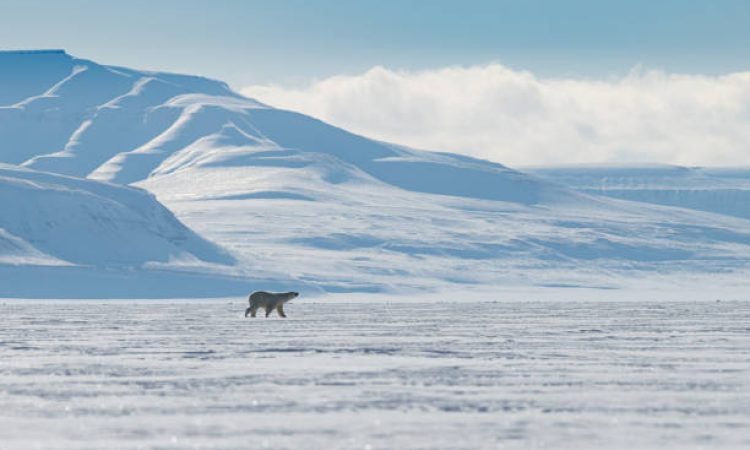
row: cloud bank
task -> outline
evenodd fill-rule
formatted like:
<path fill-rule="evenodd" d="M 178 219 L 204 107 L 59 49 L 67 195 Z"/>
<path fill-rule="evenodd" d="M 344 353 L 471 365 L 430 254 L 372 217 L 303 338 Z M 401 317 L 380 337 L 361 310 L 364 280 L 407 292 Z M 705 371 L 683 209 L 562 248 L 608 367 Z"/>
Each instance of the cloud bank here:
<path fill-rule="evenodd" d="M 302 89 L 275 85 L 246 87 L 242 93 L 276 107 L 299 111 L 366 136 L 423 149 L 449 151 L 492 160 L 513 166 L 577 163 L 665 163 L 685 165 L 750 165 L 750 72 L 713 76 L 671 74 L 655 71 L 634 70 L 622 78 L 607 80 L 588 80 L 541 78 L 528 72 L 513 70 L 498 64 L 484 66 L 456 67 L 419 71 L 397 71 L 376 67 L 360 75 L 337 76 L 314 82 Z"/>

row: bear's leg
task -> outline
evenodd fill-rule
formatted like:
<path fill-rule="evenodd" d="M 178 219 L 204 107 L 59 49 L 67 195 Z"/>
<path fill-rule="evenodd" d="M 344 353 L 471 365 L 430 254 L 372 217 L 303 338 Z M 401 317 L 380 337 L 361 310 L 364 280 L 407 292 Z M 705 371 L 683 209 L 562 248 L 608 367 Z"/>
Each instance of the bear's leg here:
<path fill-rule="evenodd" d="M 252 310 L 252 307 L 248 307 L 245 312 L 245 319 Z"/>
<path fill-rule="evenodd" d="M 271 305 L 269 305 L 265 307 L 265 311 L 266 311 L 265 317 L 269 317 L 270 313 L 274 310 L 274 307 Z"/>
<path fill-rule="evenodd" d="M 258 307 L 256 306 L 250 308 L 251 316 L 251 317 L 255 318 L 256 316 L 256 314 Z"/>
<path fill-rule="evenodd" d="M 287 317 L 284 312 L 283 308 L 283 304 L 279 304 L 276 309 L 278 313 L 282 318 L 286 318 Z"/>

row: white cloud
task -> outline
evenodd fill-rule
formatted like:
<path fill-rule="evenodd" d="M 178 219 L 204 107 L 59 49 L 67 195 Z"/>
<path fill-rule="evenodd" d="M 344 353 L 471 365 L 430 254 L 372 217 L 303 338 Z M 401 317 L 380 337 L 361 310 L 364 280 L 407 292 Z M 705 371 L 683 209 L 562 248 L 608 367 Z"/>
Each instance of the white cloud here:
<path fill-rule="evenodd" d="M 528 72 L 511 70 L 497 63 L 484 66 L 457 67 L 420 71 L 397 71 L 376 67 L 361 75 L 337 76 L 314 82 L 302 89 L 279 86 L 253 86 L 243 89 L 244 94 L 277 107 L 299 111 L 366 136 L 423 149 L 450 151 L 493 160 L 510 165 L 615 162 L 657 162 L 687 165 L 723 165 L 750 164 L 750 71 L 719 76 L 682 75 L 636 70 L 618 80 L 588 80 L 540 78 Z"/>

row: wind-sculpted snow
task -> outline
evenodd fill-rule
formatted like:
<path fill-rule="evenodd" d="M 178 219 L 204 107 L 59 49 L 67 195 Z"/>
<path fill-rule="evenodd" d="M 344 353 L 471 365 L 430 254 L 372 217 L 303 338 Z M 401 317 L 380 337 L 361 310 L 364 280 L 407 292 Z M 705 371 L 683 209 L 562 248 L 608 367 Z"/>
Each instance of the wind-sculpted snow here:
<path fill-rule="evenodd" d="M 5 301 L 0 306 L 3 322 L 0 335 L 0 447 L 12 449 L 191 449 L 284 448 L 327 449 L 361 448 L 478 449 L 514 448 L 625 449 L 741 449 L 750 447 L 750 306 L 746 301 L 659 302 L 659 297 L 627 302 L 597 301 L 529 301 L 475 302 L 465 297 L 444 301 L 313 302 L 303 297 L 287 305 L 288 319 L 242 319 L 245 303 L 238 300 L 206 302 L 186 301 L 63 302 Z"/>

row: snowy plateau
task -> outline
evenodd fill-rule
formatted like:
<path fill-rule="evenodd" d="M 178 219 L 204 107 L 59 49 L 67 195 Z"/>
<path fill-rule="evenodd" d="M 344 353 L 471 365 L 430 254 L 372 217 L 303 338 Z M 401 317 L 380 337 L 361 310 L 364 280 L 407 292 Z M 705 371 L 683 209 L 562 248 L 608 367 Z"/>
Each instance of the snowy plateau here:
<path fill-rule="evenodd" d="M 454 154 L 423 151 L 361 137 L 316 119 L 241 96 L 221 82 L 199 77 L 105 66 L 57 51 L 0 52 L 0 316 L 0 449 L 448 448 L 750 448 L 750 365 L 747 291 L 750 286 L 750 170 L 637 165 L 514 168 Z M 289 319 L 243 319 L 247 293 L 258 289 L 302 292 L 286 309 Z"/>

